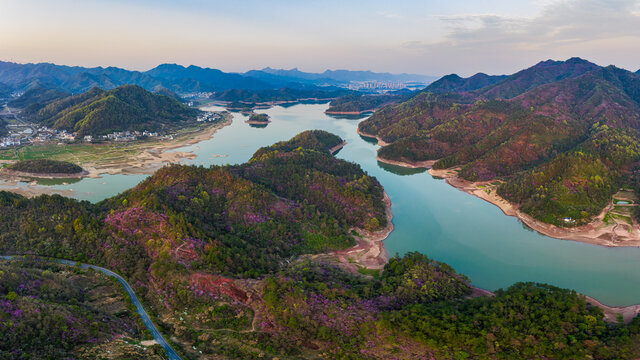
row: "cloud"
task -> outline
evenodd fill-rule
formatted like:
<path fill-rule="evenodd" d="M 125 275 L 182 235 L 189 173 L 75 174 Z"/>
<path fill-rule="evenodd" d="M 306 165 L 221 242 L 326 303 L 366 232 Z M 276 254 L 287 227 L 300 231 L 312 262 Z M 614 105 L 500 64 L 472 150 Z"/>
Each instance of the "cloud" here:
<path fill-rule="evenodd" d="M 403 16 L 397 13 L 393 13 L 385 11 L 378 11 L 376 14 L 379 16 L 389 19 L 402 19 L 403 17 Z"/>
<path fill-rule="evenodd" d="M 640 66 L 640 0 L 563 0 L 546 2 L 541 12 L 530 17 L 511 17 L 493 14 L 467 14 L 452 16 L 435 16 L 446 29 L 446 35 L 440 41 L 431 42 L 414 39 L 401 43 L 401 48 L 422 51 L 425 56 L 433 62 L 440 63 L 445 59 L 450 59 L 450 64 L 455 65 L 470 61 L 485 65 L 491 70 L 517 69 L 525 63 L 529 64 L 549 58 L 567 58 L 573 56 L 582 56 L 609 64 L 607 55 L 613 59 L 628 58 L 628 65 L 632 70 Z"/>

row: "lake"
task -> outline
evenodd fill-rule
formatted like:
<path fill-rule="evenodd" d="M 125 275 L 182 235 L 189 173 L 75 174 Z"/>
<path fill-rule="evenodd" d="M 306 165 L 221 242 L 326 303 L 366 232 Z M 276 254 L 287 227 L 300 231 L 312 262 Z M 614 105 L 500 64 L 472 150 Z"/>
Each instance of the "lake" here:
<path fill-rule="evenodd" d="M 459 272 L 469 277 L 474 285 L 490 290 L 506 287 L 518 281 L 542 282 L 575 290 L 593 297 L 608 305 L 628 305 L 640 303 L 640 248 L 608 248 L 545 237 L 525 227 L 518 219 L 506 216 L 495 206 L 451 187 L 444 180 L 434 179 L 424 170 L 406 169 L 379 163 L 375 159 L 378 146 L 369 139 L 362 138 L 355 131 L 360 120 L 332 118 L 324 114 L 327 104 L 314 105 L 298 105 L 257 111 L 269 114 L 272 122 L 264 128 L 252 127 L 244 122 L 247 117 L 235 112 L 233 124 L 218 131 L 212 139 L 176 151 L 194 151 L 199 157 L 183 163 L 199 165 L 219 165 L 246 162 L 259 147 L 290 138 L 302 131 L 310 129 L 328 130 L 349 142 L 335 156 L 357 163 L 370 174 L 378 178 L 391 198 L 395 229 L 384 243 L 390 255 L 418 251 L 436 260 L 450 264 Z M 67 185 L 52 184 L 53 189 L 72 189 L 76 198 L 95 202 L 114 195 L 136 185 L 147 176 L 141 175 L 107 175 L 97 179 L 86 179 Z M 213 106 L 210 110 L 222 110 Z"/>

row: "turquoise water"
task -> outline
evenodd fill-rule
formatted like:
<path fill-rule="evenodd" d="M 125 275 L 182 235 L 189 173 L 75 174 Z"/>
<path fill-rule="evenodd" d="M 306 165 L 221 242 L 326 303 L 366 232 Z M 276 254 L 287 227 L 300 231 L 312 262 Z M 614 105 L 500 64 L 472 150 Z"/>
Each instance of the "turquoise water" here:
<path fill-rule="evenodd" d="M 359 164 L 370 174 L 378 178 L 391 198 L 395 229 L 384 243 L 390 254 L 419 251 L 434 259 L 449 263 L 459 272 L 467 275 L 476 286 L 491 290 L 508 286 L 518 281 L 536 281 L 573 289 L 593 297 L 609 305 L 627 305 L 640 303 L 640 248 L 607 248 L 545 237 L 525 227 L 515 218 L 506 216 L 496 207 L 482 200 L 462 192 L 431 176 L 423 170 L 405 169 L 378 163 L 375 159 L 377 145 L 357 135 L 356 130 L 360 120 L 331 118 L 322 112 L 328 107 L 324 105 L 298 105 L 286 108 L 276 107 L 263 111 L 270 115 L 272 122 L 265 128 L 256 128 L 244 123 L 246 117 L 235 113 L 233 124 L 218 131 L 212 139 L 177 151 L 194 151 L 199 157 L 184 162 L 199 165 L 238 163 L 246 162 L 257 148 L 290 138 L 303 130 L 322 129 L 333 132 L 349 142 L 336 156 Z M 98 201 L 134 186 L 146 176 L 110 175 L 97 179 L 85 179 L 73 184 L 52 186 L 57 189 L 73 189 L 75 198 Z"/>

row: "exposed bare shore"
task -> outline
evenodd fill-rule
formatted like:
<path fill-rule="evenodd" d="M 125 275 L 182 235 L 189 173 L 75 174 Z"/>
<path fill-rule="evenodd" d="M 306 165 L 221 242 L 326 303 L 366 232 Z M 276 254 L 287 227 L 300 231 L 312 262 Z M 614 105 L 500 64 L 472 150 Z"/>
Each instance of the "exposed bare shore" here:
<path fill-rule="evenodd" d="M 333 111 L 327 110 L 326 109 L 325 114 L 330 115 L 361 115 L 367 113 L 371 113 L 375 111 L 375 109 L 368 109 L 370 110 L 356 111 Z"/>
<path fill-rule="evenodd" d="M 88 175 L 90 173 L 86 171 L 71 174 L 61 173 L 35 173 L 19 171 L 12 170 L 4 168 L 0 170 L 1 177 L 16 178 L 34 178 L 57 179 L 68 179 L 81 178 Z"/>
<path fill-rule="evenodd" d="M 347 143 L 348 142 L 344 141 L 343 142 L 329 149 L 329 151 L 331 154 L 335 154 L 338 150 L 342 149 Z"/>
<path fill-rule="evenodd" d="M 382 158 L 379 155 L 375 158 L 380 162 L 393 165 L 409 168 L 424 168 L 428 169 L 432 167 L 433 165 L 437 160 L 431 160 L 416 162 L 404 162 L 386 159 Z"/>
<path fill-rule="evenodd" d="M 51 195 L 56 194 L 68 197 L 72 195 L 74 191 L 68 190 L 57 190 L 50 188 L 52 187 L 38 185 L 34 182 L 26 184 L 21 184 L 16 180 L 11 180 L 7 181 L 0 182 L 0 191 L 6 191 L 16 193 L 20 195 L 24 196 L 28 198 L 34 197 L 45 194 Z"/>
<path fill-rule="evenodd" d="M 232 115 L 228 113 L 224 122 L 213 125 L 190 136 L 182 136 L 177 139 L 161 143 L 144 150 L 134 159 L 109 163 L 96 164 L 88 163 L 82 165 L 89 173 L 88 177 L 98 177 L 103 174 L 152 174 L 166 164 L 179 162 L 184 159 L 193 159 L 198 156 L 191 151 L 186 152 L 172 151 L 171 150 L 195 144 L 209 139 L 220 129 L 231 124 L 233 119 Z"/>
<path fill-rule="evenodd" d="M 372 232 L 362 229 L 351 229 L 357 232 L 359 236 L 356 236 L 357 244 L 350 248 L 329 253 L 308 256 L 309 258 L 319 260 L 326 260 L 336 262 L 340 267 L 349 272 L 356 273 L 362 268 L 379 270 L 383 268 L 388 261 L 389 257 L 383 242 L 393 230 L 391 203 L 388 195 L 385 191 L 383 201 L 385 202 L 387 223 L 386 227 L 378 231 Z"/>
<path fill-rule="evenodd" d="M 272 122 L 269 120 L 265 122 L 266 121 L 256 121 L 246 120 L 245 123 L 255 125 L 266 125 L 270 123 Z"/>
<path fill-rule="evenodd" d="M 430 168 L 429 173 L 433 176 L 444 178 L 450 184 L 458 189 L 480 198 L 499 207 L 505 215 L 517 217 L 530 228 L 544 235 L 563 240 L 569 240 L 610 247 L 635 247 L 640 246 L 640 229 L 634 229 L 630 232 L 624 228 L 620 229 L 618 223 L 608 224 L 603 222 L 604 217 L 613 205 L 612 202 L 589 224 L 571 228 L 562 228 L 539 221 L 519 210 L 517 205 L 509 202 L 498 195 L 491 181 L 487 182 L 471 182 L 460 178 L 455 169 L 435 170 Z"/>
<path fill-rule="evenodd" d="M 390 144 L 386 142 L 379 137 L 380 136 L 365 133 L 361 131 L 359 127 L 358 126 L 357 133 L 360 135 L 364 137 L 375 139 L 378 141 L 378 145 L 383 147 L 388 145 Z"/>
<path fill-rule="evenodd" d="M 385 203 L 387 223 L 386 227 L 378 231 L 372 232 L 362 229 L 353 229 L 359 234 L 356 245 L 348 249 L 337 251 L 330 254 L 337 258 L 343 268 L 356 273 L 360 267 L 371 269 L 382 269 L 388 261 L 389 257 L 383 242 L 394 229 L 392 221 L 391 202 L 388 195 L 385 191 L 383 199 Z"/>

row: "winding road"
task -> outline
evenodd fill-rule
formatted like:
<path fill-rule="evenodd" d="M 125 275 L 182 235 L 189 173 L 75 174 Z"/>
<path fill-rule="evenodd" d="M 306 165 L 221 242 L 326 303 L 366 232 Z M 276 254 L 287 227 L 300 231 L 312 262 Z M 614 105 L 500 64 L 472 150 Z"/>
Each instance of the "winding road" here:
<path fill-rule="evenodd" d="M 72 266 L 79 266 L 84 269 L 92 269 L 103 273 L 108 276 L 116 278 L 122 285 L 130 297 L 132 302 L 135 306 L 139 315 L 140 315 L 145 326 L 149 329 L 155 340 L 159 345 L 163 347 L 169 360 L 182 360 L 180 357 L 162 335 L 153 323 L 129 284 L 126 280 L 117 274 L 105 268 L 97 266 L 68 260 L 48 258 L 43 258 L 37 257 L 40 259 Z M 16 260 L 25 259 L 22 256 L 0 256 L 0 260 Z"/>

